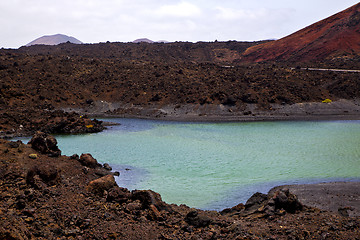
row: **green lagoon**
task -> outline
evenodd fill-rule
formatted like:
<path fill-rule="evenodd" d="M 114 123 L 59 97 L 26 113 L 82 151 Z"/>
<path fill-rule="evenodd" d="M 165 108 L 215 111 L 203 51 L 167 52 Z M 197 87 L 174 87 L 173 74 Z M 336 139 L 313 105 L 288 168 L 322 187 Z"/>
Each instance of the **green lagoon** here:
<path fill-rule="evenodd" d="M 360 121 L 281 122 L 212 123 L 188 123 L 130 119 L 109 119 L 105 121 L 121 123 L 101 133 L 82 135 L 56 136 L 62 153 L 66 155 L 90 153 L 101 163 L 108 163 L 121 174 L 117 181 L 119 185 L 130 189 L 151 189 L 161 194 L 163 199 L 169 203 L 184 204 L 197 208 L 219 210 L 245 202 L 255 191 L 267 192 L 270 188 L 280 184 L 311 183 L 334 181 L 360 181 Z"/>

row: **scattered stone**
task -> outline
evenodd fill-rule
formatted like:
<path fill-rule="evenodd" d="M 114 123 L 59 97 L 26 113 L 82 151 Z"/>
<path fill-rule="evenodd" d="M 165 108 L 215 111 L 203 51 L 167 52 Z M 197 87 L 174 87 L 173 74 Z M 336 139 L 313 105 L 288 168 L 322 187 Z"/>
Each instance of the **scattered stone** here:
<path fill-rule="evenodd" d="M 84 167 L 82 170 L 84 174 L 88 174 L 89 172 L 89 168 L 88 167 Z"/>
<path fill-rule="evenodd" d="M 107 163 L 104 163 L 103 166 L 103 168 L 109 171 L 112 171 L 112 167 Z"/>
<path fill-rule="evenodd" d="M 105 176 L 100 178 L 92 181 L 87 185 L 87 190 L 94 193 L 99 195 L 103 195 L 105 190 L 106 191 L 107 191 L 117 185 L 115 181 L 115 179 L 113 175 L 107 175 Z"/>
<path fill-rule="evenodd" d="M 26 202 L 24 198 L 19 198 L 16 203 L 16 205 L 18 209 L 22 209 L 25 208 L 26 204 Z"/>
<path fill-rule="evenodd" d="M 82 165 L 87 167 L 94 168 L 101 166 L 97 161 L 95 158 L 93 158 L 91 154 L 87 153 L 88 154 L 82 154 L 79 159 L 79 161 Z"/>
<path fill-rule="evenodd" d="M 338 207 L 338 212 L 341 216 L 345 217 L 349 217 L 349 212 L 347 211 L 352 211 L 355 209 L 351 207 L 340 207 L 339 209 Z"/>
<path fill-rule="evenodd" d="M 132 199 L 135 200 L 140 200 L 144 209 L 148 209 L 150 206 L 150 205 L 154 205 L 157 209 L 162 210 L 168 210 L 169 206 L 167 204 L 163 202 L 161 197 L 160 194 L 157 193 L 151 190 L 136 190 L 132 191 Z"/>
<path fill-rule="evenodd" d="M 149 218 L 153 220 L 162 220 L 163 218 L 161 214 L 157 208 L 152 204 L 151 204 L 149 208 L 150 212 L 149 210 Z"/>
<path fill-rule="evenodd" d="M 140 201 L 137 200 L 137 201 L 132 202 L 127 204 L 126 206 L 126 210 L 129 212 L 138 211 L 136 210 L 141 210 L 142 208 L 142 203 L 141 205 Z"/>
<path fill-rule="evenodd" d="M 274 200 L 276 210 L 277 209 L 283 209 L 287 212 L 290 213 L 294 213 L 303 209 L 303 206 L 298 199 L 297 196 L 289 192 L 289 189 L 282 189 L 278 191 L 272 196 L 273 201 Z"/>
<path fill-rule="evenodd" d="M 121 203 L 127 202 L 131 197 L 131 194 L 129 190 L 125 188 L 117 187 L 113 187 L 115 188 L 110 189 L 107 196 L 107 201 L 112 201 L 116 202 Z"/>
<path fill-rule="evenodd" d="M 43 154 L 48 154 L 48 156 L 53 157 L 57 157 L 61 155 L 61 151 L 59 149 L 57 145 L 57 141 L 54 137 L 42 132 L 37 132 L 30 141 L 29 143 L 33 149 L 34 149 Z"/>
<path fill-rule="evenodd" d="M 38 188 L 42 188 L 41 187 L 42 184 L 38 182 L 39 180 L 48 185 L 53 185 L 59 182 L 60 180 L 60 172 L 57 168 L 56 166 L 48 165 L 43 165 L 41 166 L 36 166 L 32 168 L 27 172 L 26 179 L 27 184 L 29 184 Z"/>
<path fill-rule="evenodd" d="M 241 211 L 245 209 L 245 205 L 241 203 L 231 208 L 229 208 L 225 209 L 220 212 L 221 215 L 226 215 L 236 213 Z"/>
<path fill-rule="evenodd" d="M 37 157 L 37 154 L 29 154 L 29 158 L 33 159 L 37 159 L 38 155 Z"/>
<path fill-rule="evenodd" d="M 23 143 L 19 140 L 15 142 L 14 141 L 10 141 L 8 144 L 9 147 L 12 148 L 19 148 L 19 146 Z"/>
<path fill-rule="evenodd" d="M 98 168 L 95 170 L 95 174 L 101 177 L 111 174 L 109 171 L 103 168 Z"/>
<path fill-rule="evenodd" d="M 212 222 L 212 220 L 207 216 L 201 213 L 197 213 L 199 212 L 196 210 L 192 210 L 186 215 L 185 220 L 188 224 L 198 228 L 201 227 L 205 227 L 209 226 Z"/>
<path fill-rule="evenodd" d="M 78 154 L 72 154 L 74 155 L 70 156 L 70 159 L 76 160 L 80 161 L 78 160 L 80 159 Z"/>
<path fill-rule="evenodd" d="M 268 195 L 262 193 L 256 192 L 258 193 L 253 194 L 247 201 L 244 207 L 245 207 L 245 212 L 248 212 L 246 213 L 251 214 L 257 211 L 263 204 L 268 198 Z"/>

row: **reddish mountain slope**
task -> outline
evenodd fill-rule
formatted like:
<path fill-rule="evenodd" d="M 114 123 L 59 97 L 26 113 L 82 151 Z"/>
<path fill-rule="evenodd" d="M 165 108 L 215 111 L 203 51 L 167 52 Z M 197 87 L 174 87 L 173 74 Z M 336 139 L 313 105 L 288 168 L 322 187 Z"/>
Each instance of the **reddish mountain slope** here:
<path fill-rule="evenodd" d="M 272 61 L 276 60 L 305 61 L 312 61 L 328 59 L 341 56 L 353 56 L 360 55 L 360 3 L 359 3 L 343 11 L 328 18 L 318 22 L 295 33 L 279 40 L 251 47 L 244 52 L 244 60 L 252 62 Z"/>

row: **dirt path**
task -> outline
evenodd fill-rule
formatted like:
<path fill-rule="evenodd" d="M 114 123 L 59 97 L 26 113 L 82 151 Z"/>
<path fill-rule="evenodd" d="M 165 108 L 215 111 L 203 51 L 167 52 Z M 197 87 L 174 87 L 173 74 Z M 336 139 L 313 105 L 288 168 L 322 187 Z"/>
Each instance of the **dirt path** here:
<path fill-rule="evenodd" d="M 360 70 L 355 70 L 339 69 L 330 69 L 314 68 L 301 68 L 301 70 L 316 71 L 324 71 L 339 72 L 357 73 L 360 73 Z"/>

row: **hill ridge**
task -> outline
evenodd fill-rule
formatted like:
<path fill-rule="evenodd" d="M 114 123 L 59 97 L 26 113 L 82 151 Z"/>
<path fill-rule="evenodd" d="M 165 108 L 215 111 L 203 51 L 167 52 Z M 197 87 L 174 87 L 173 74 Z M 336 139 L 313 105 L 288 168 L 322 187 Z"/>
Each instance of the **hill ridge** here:
<path fill-rule="evenodd" d="M 279 60 L 309 61 L 343 56 L 347 54 L 351 54 L 360 55 L 360 42 L 357 40 L 360 39 L 360 2 L 347 9 L 315 23 L 298 31 L 278 40 L 251 47 L 246 50 L 243 55 L 243 60 L 251 62 L 274 61 Z"/>

